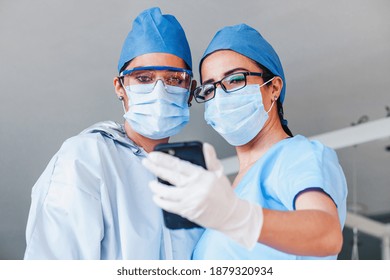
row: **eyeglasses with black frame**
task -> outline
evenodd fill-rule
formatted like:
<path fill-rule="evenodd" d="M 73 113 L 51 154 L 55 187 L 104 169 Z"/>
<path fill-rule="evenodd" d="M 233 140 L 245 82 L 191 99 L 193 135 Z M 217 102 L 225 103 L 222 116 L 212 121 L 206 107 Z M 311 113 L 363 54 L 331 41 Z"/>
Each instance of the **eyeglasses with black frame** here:
<path fill-rule="evenodd" d="M 263 77 L 263 73 L 257 72 L 238 72 L 225 77 L 219 81 L 212 83 L 206 83 L 196 88 L 193 92 L 195 99 L 197 103 L 203 103 L 208 101 L 214 98 L 217 85 L 220 84 L 222 89 L 227 93 L 230 93 L 239 90 L 243 88 L 247 85 L 247 76 L 254 76 Z"/>

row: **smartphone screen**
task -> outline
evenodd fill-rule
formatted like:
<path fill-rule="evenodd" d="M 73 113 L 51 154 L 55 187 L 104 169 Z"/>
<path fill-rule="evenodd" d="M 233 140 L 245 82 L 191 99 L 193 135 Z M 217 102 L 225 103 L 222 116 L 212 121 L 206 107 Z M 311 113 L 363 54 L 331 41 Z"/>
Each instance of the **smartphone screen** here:
<path fill-rule="evenodd" d="M 206 166 L 203 153 L 203 144 L 198 141 L 191 141 L 187 142 L 181 142 L 161 144 L 157 145 L 154 149 L 156 151 L 160 151 L 190 162 L 201 166 L 206 169 Z M 187 229 L 197 227 L 202 227 L 197 224 L 190 221 L 184 218 L 179 215 L 172 213 L 163 210 L 164 223 L 167 228 L 174 229 Z M 159 178 L 158 177 L 159 182 L 163 183 L 167 185 L 171 185 L 171 184 Z"/>

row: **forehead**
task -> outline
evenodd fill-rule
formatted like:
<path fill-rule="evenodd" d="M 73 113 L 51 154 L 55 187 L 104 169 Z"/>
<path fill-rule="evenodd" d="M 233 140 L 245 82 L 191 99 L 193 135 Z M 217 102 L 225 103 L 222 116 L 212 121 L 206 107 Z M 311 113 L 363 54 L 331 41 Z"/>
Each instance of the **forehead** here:
<path fill-rule="evenodd" d="M 245 56 L 238 53 L 234 51 L 228 50 L 221 50 L 214 52 L 209 55 L 204 59 L 202 64 L 201 69 L 202 80 L 206 80 L 211 78 L 215 78 L 215 76 L 220 76 L 224 73 L 232 69 L 239 68 L 247 69 L 249 71 L 258 71 L 260 70 L 254 61 Z"/>
<path fill-rule="evenodd" d="M 186 68 L 186 65 L 183 59 L 179 58 L 178 56 L 166 53 L 150 53 L 142 55 L 141 55 L 133 59 L 129 64 L 127 68 L 128 69 L 137 67 L 150 66 L 169 66 L 179 68 Z"/>

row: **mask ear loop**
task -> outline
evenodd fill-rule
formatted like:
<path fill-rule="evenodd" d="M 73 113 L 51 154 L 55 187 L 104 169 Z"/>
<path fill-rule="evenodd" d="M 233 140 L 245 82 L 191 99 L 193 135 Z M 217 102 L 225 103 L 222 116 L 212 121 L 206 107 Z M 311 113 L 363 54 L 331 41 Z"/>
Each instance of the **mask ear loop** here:
<path fill-rule="evenodd" d="M 268 114 L 270 112 L 276 102 L 278 98 L 277 96 L 274 96 L 274 100 L 273 100 L 271 105 L 268 111 L 265 112 Z M 276 76 L 273 77 L 273 78 L 264 83 L 260 85 L 260 88 L 265 85 L 272 81 Z"/>
<path fill-rule="evenodd" d="M 276 102 L 278 98 L 275 96 L 274 95 L 274 100 L 273 100 L 271 105 L 268 111 L 265 112 L 268 114 L 270 112 Z"/>

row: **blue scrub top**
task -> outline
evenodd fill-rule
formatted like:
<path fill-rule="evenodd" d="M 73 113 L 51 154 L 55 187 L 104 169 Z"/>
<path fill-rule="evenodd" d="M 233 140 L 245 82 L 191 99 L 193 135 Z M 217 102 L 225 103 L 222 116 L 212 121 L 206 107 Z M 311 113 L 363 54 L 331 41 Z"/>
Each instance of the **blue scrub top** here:
<path fill-rule="evenodd" d="M 341 226 L 344 226 L 346 215 L 347 186 L 345 177 L 335 152 L 317 141 L 311 141 L 300 135 L 285 139 L 272 146 L 263 157 L 258 160 L 245 175 L 234 191 L 239 197 L 260 205 L 264 208 L 283 211 L 289 211 L 294 210 L 295 199 L 300 192 L 313 188 L 319 188 L 331 197 L 337 207 Z M 254 259 L 275 260 L 280 259 L 284 260 L 297 259 L 336 259 L 337 255 L 325 257 L 299 256 L 282 252 L 257 242 L 254 249 L 248 250 L 218 231 L 207 229 L 202 236 L 195 248 L 193 259 Z"/>
<path fill-rule="evenodd" d="M 67 140 L 54 156 L 34 186 L 32 192 L 32 199 L 26 232 L 27 246 L 24 259 L 190 259 L 194 246 L 202 233 L 202 229 L 180 230 L 168 230 L 163 223 L 162 212 L 152 200 L 152 194 L 148 186 L 149 181 L 157 179 L 140 162 L 146 155 L 145 151 L 133 143 L 127 136 L 122 125 L 111 122 L 101 122 L 87 129 L 80 134 Z"/>

